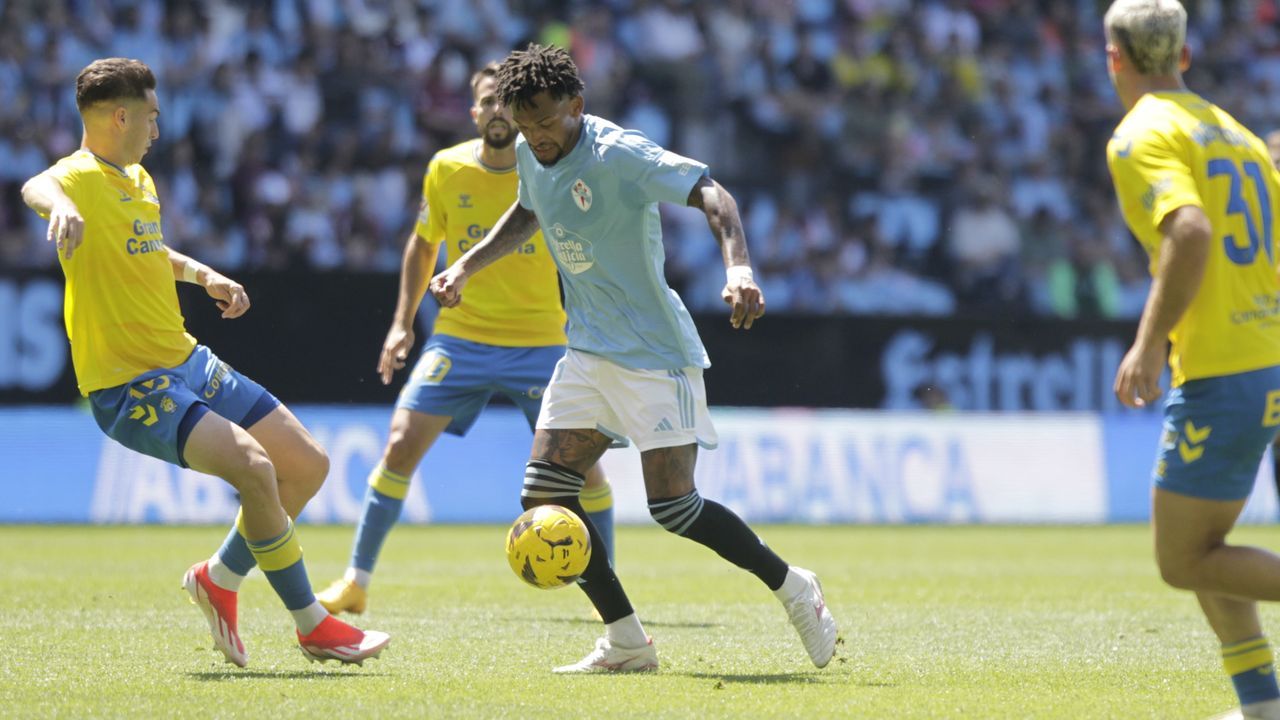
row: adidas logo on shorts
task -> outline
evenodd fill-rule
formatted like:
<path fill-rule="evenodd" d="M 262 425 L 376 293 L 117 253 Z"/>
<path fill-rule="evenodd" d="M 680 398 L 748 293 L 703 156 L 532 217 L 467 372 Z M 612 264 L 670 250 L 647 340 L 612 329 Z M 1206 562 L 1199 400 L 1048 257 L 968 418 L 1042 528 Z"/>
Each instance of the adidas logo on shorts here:
<path fill-rule="evenodd" d="M 658 425 L 654 428 L 654 432 L 658 432 L 671 431 L 675 429 L 669 420 L 664 417 Z"/>

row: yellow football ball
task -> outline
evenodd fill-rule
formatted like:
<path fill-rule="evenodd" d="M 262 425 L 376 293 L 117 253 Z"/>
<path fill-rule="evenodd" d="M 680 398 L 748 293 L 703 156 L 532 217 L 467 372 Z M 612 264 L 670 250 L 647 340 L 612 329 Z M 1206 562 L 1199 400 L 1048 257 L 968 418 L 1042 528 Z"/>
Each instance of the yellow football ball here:
<path fill-rule="evenodd" d="M 508 561 L 513 571 L 528 584 L 541 589 L 555 589 L 574 583 L 586 568 L 591 556 L 591 541 L 586 525 L 574 512 L 557 505 L 541 505 L 524 512 L 516 519 L 507 535 L 506 548 Z"/>

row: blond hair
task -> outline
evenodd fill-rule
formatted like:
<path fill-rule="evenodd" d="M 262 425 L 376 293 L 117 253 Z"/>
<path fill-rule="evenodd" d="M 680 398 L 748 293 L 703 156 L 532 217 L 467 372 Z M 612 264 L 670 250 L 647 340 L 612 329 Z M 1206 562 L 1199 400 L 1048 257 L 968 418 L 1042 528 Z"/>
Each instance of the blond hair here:
<path fill-rule="evenodd" d="M 1107 39 L 1122 51 L 1140 75 L 1169 75 L 1177 72 L 1186 36 L 1187 17 L 1186 10 L 1178 0 L 1116 0 L 1107 11 L 1104 21 Z"/>

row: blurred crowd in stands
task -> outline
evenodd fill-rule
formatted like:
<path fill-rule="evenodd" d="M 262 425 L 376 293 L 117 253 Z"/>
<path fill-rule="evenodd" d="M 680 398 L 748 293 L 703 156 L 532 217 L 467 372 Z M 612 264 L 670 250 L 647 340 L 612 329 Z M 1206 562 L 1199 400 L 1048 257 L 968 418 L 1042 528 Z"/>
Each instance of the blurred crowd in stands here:
<path fill-rule="evenodd" d="M 19 200 L 20 183 L 80 144 L 73 89 L 75 74 L 95 57 L 118 55 L 145 60 L 160 78 L 161 138 L 144 162 L 160 186 L 166 242 L 224 270 L 305 268 L 321 271 L 395 271 L 415 216 L 425 164 L 435 151 L 476 134 L 468 116 L 471 69 L 531 40 L 568 46 L 586 81 L 587 111 L 640 130 L 674 151 L 705 161 L 739 200 L 753 257 L 772 312 L 945 315 L 965 312 L 1010 311 L 1067 317 L 1137 317 L 1147 290 L 1145 258 L 1125 228 L 1113 200 L 1103 149 L 1122 111 L 1108 80 L 1100 15 L 1107 3 L 1088 0 L 269 0 L 0 0 L 0 229 L 0 262 L 13 268 L 56 265 L 41 222 Z M 1189 0 L 1193 67 L 1187 83 L 1261 134 L 1280 124 L 1280 20 L 1276 0 Z M 723 272 L 716 245 L 697 211 L 665 207 L 669 279 L 693 310 L 718 309 Z"/>

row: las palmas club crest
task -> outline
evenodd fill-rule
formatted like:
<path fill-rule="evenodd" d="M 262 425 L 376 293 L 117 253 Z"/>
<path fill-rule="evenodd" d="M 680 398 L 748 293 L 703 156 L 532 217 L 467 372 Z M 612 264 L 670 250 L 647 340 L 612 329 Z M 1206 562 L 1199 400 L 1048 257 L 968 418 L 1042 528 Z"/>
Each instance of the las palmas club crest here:
<path fill-rule="evenodd" d="M 574 183 L 571 188 L 571 194 L 578 208 L 585 213 L 589 210 L 592 204 L 592 191 L 580 177 Z"/>

